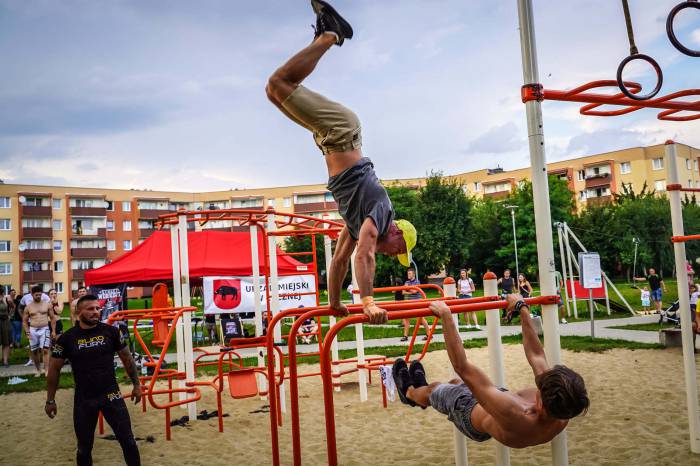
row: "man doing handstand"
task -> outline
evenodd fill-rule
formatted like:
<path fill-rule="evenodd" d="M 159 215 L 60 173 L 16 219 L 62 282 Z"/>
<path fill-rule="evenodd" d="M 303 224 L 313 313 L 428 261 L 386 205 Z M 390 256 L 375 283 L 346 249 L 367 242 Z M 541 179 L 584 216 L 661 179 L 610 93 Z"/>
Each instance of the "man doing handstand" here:
<path fill-rule="evenodd" d="M 363 156 L 361 150 L 362 143 L 360 121 L 352 111 L 301 85 L 302 81 L 312 73 L 322 56 L 334 45 L 341 46 L 345 39 L 351 39 L 353 34 L 351 26 L 326 2 L 319 0 L 310 0 L 317 17 L 313 42 L 294 56 L 270 77 L 266 89 L 268 97 L 287 117 L 312 132 L 317 145 L 324 155 L 329 175 L 328 188 L 332 193 L 345 224 L 339 236 L 328 277 L 329 307 L 346 316 L 347 308 L 339 301 L 342 284 L 348 270 L 348 263 L 356 244 L 355 270 L 364 312 L 374 325 L 386 322 L 386 311 L 378 307 L 373 301 L 373 287 L 376 252 L 398 257 L 403 266 L 409 267 L 410 253 L 416 242 L 416 229 L 406 220 L 393 220 L 393 207 L 385 189 L 379 182 L 370 159 Z"/>
<path fill-rule="evenodd" d="M 514 448 L 523 448 L 549 442 L 567 426 L 569 419 L 587 411 L 589 402 L 583 378 L 577 373 L 563 365 L 549 366 L 543 348 L 531 323 L 529 308 L 518 294 L 512 294 L 506 297 L 509 303 L 508 312 L 520 312 L 524 350 L 528 361 L 534 373 L 536 386 L 513 392 L 495 386 L 484 372 L 467 360 L 463 345 L 447 305 L 442 300 L 431 303 L 430 310 L 442 320 L 444 337 L 450 361 L 459 378 L 452 380 L 449 384 L 427 383 L 424 369 L 420 362 L 414 360 L 409 369 L 402 358 L 394 363 L 393 376 L 402 402 L 411 406 L 432 407 L 444 414 L 468 438 L 480 442 L 493 438 L 504 445 Z"/>

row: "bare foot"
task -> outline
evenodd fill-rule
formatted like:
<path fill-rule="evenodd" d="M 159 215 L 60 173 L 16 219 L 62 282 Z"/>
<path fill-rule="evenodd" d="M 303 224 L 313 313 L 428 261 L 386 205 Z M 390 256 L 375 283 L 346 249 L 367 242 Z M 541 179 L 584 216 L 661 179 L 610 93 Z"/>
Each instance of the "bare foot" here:
<path fill-rule="evenodd" d="M 349 313 L 347 306 L 342 303 L 337 303 L 335 304 L 331 304 L 329 307 L 330 309 L 335 311 L 341 314 L 343 317 L 348 315 Z"/>
<path fill-rule="evenodd" d="M 363 313 L 369 317 L 369 323 L 375 325 L 379 324 L 383 324 L 387 322 L 387 311 L 377 306 L 377 305 L 373 303 L 363 307 Z"/>

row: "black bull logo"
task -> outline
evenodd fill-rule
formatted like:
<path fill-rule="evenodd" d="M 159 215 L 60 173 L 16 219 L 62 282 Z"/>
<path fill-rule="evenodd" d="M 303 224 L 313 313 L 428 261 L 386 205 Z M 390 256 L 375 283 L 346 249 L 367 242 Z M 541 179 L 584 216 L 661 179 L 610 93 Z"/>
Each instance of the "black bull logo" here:
<path fill-rule="evenodd" d="M 235 301 L 238 296 L 238 289 L 232 286 L 222 285 L 214 292 L 215 295 L 219 295 L 224 301 L 227 296 L 231 296 L 231 300 Z"/>

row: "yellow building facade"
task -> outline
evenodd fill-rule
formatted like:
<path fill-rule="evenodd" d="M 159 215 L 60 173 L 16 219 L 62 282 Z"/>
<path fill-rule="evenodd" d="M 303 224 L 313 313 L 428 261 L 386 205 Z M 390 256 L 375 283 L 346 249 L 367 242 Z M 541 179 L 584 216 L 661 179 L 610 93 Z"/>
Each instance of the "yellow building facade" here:
<path fill-rule="evenodd" d="M 0 184 L 0 286 L 26 293 L 32 284 L 41 284 L 45 290 L 56 288 L 61 299 L 68 300 L 83 282 L 86 270 L 99 267 L 134 248 L 154 231 L 153 223 L 160 215 L 184 208 L 188 210 L 239 209 L 273 209 L 282 212 L 339 218 L 336 204 L 324 184 L 234 190 L 196 193 L 6 184 Z M 594 202 L 605 202 L 622 189 L 623 182 L 638 193 L 646 181 L 647 187 L 663 193 L 668 178 L 664 158 L 664 144 L 628 149 L 555 162 L 548 165 L 548 173 L 564 178 L 575 195 L 579 208 Z M 453 175 L 449 177 L 463 184 L 465 192 L 476 197 L 503 198 L 522 181 L 530 178 L 530 168 L 503 171 L 498 167 Z M 678 143 L 680 178 L 684 186 L 700 187 L 700 174 L 698 170 L 700 150 Z M 386 186 L 397 185 L 419 187 L 425 184 L 425 178 L 383 180 Z M 229 230 L 236 226 L 226 221 L 210 221 L 201 228 Z"/>

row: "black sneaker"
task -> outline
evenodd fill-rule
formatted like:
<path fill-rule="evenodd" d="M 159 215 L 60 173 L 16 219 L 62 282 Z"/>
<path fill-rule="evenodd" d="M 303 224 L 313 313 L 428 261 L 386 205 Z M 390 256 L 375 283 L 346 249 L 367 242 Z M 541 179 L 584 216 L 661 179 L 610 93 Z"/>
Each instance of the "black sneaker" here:
<path fill-rule="evenodd" d="M 423 366 L 419 360 L 412 361 L 408 370 L 410 378 L 413 382 L 413 386 L 416 388 L 428 385 L 426 378 L 425 370 Z"/>
<path fill-rule="evenodd" d="M 417 406 L 417 404 L 411 400 L 407 398 L 406 393 L 409 387 L 413 385 L 406 362 L 403 358 L 398 358 L 394 363 L 392 371 L 392 374 L 401 402 L 413 407 Z"/>
<path fill-rule="evenodd" d="M 332 32 L 336 34 L 338 38 L 335 45 L 342 46 L 345 39 L 351 39 L 353 36 L 353 30 L 350 24 L 341 16 L 337 12 L 330 4 L 322 0 L 311 0 L 311 4 L 314 11 L 317 16 L 317 20 L 315 30 L 315 38 L 326 32 Z"/>

